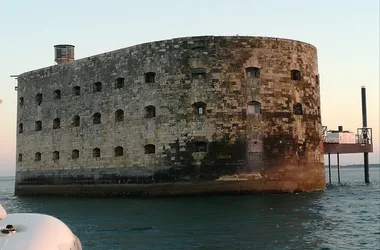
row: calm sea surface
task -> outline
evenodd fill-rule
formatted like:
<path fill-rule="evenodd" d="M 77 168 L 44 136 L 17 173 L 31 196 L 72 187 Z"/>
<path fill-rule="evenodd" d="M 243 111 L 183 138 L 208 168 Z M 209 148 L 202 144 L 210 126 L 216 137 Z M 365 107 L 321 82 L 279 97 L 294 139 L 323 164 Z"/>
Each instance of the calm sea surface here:
<path fill-rule="evenodd" d="M 379 168 L 370 169 L 371 185 L 364 185 L 363 168 L 342 168 L 341 173 L 342 184 L 337 184 L 336 168 L 333 168 L 333 183 L 325 192 L 273 195 L 269 194 L 245 196 L 194 197 L 182 198 L 85 198 L 17 197 L 13 196 L 14 178 L 0 178 L 0 201 L 9 213 L 20 212 L 34 212 L 50 214 L 64 221 L 81 240 L 84 250 L 112 249 L 116 250 L 143 249 L 202 249 L 206 250 L 235 249 L 354 249 L 380 249 L 380 175 Z"/>

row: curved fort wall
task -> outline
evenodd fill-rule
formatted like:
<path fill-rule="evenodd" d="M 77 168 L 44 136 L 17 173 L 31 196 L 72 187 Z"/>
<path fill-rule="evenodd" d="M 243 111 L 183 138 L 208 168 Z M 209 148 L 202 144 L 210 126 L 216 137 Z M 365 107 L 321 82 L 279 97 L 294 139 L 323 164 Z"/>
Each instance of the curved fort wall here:
<path fill-rule="evenodd" d="M 16 194 L 21 195 L 50 193 L 61 194 L 146 194 L 150 195 L 228 192 L 292 191 L 298 190 L 307 191 L 325 188 L 320 110 L 320 92 L 316 48 L 306 43 L 285 39 L 254 37 L 220 37 L 208 36 L 180 38 L 143 44 L 25 73 L 18 77 L 18 88 Z"/>

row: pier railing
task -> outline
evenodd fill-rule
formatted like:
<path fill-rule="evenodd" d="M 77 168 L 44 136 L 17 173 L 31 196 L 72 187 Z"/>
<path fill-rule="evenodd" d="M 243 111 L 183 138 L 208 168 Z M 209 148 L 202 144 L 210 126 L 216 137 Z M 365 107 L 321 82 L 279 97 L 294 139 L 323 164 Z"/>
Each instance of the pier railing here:
<path fill-rule="evenodd" d="M 372 144 L 372 128 L 358 128 L 357 131 L 357 143 L 362 144 Z"/>

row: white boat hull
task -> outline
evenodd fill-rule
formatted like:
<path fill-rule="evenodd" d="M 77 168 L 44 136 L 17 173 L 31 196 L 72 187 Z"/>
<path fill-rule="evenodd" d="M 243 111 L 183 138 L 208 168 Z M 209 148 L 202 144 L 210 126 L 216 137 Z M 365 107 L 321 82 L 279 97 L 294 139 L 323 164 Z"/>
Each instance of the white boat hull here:
<path fill-rule="evenodd" d="M 4 219 L 0 217 L 0 249 L 3 250 L 81 250 L 82 248 L 80 240 L 75 236 L 67 225 L 58 219 L 49 215 L 29 213 L 20 213 L 16 214 L 7 214 Z M 6 230 L 7 225 L 12 225 L 15 229 L 15 231 Z"/>

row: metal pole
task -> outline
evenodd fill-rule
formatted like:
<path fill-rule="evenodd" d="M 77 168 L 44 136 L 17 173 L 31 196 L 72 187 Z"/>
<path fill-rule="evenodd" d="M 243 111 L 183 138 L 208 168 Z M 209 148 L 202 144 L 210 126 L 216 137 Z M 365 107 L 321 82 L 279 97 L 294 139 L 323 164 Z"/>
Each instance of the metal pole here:
<path fill-rule="evenodd" d="M 331 185 L 331 164 L 330 157 L 330 153 L 328 153 L 328 160 L 329 174 L 329 182 Z"/>
<path fill-rule="evenodd" d="M 340 168 L 339 157 L 339 153 L 337 153 L 337 163 L 338 177 L 338 183 L 340 183 Z"/>
<path fill-rule="evenodd" d="M 366 99 L 366 90 L 364 86 L 362 86 L 361 89 L 362 105 L 362 122 L 363 128 L 366 128 L 367 126 L 367 116 Z"/>
<path fill-rule="evenodd" d="M 366 97 L 366 89 L 363 85 L 361 88 L 362 106 L 362 122 L 363 128 L 367 128 L 367 116 Z M 365 183 L 367 184 L 371 183 L 369 181 L 369 163 L 368 152 L 365 152 L 364 155 L 364 169 Z M 366 133 L 362 135 L 367 137 L 367 133 Z M 365 138 L 363 139 L 368 139 L 366 138 Z M 364 141 L 367 142 L 367 140 Z"/>

